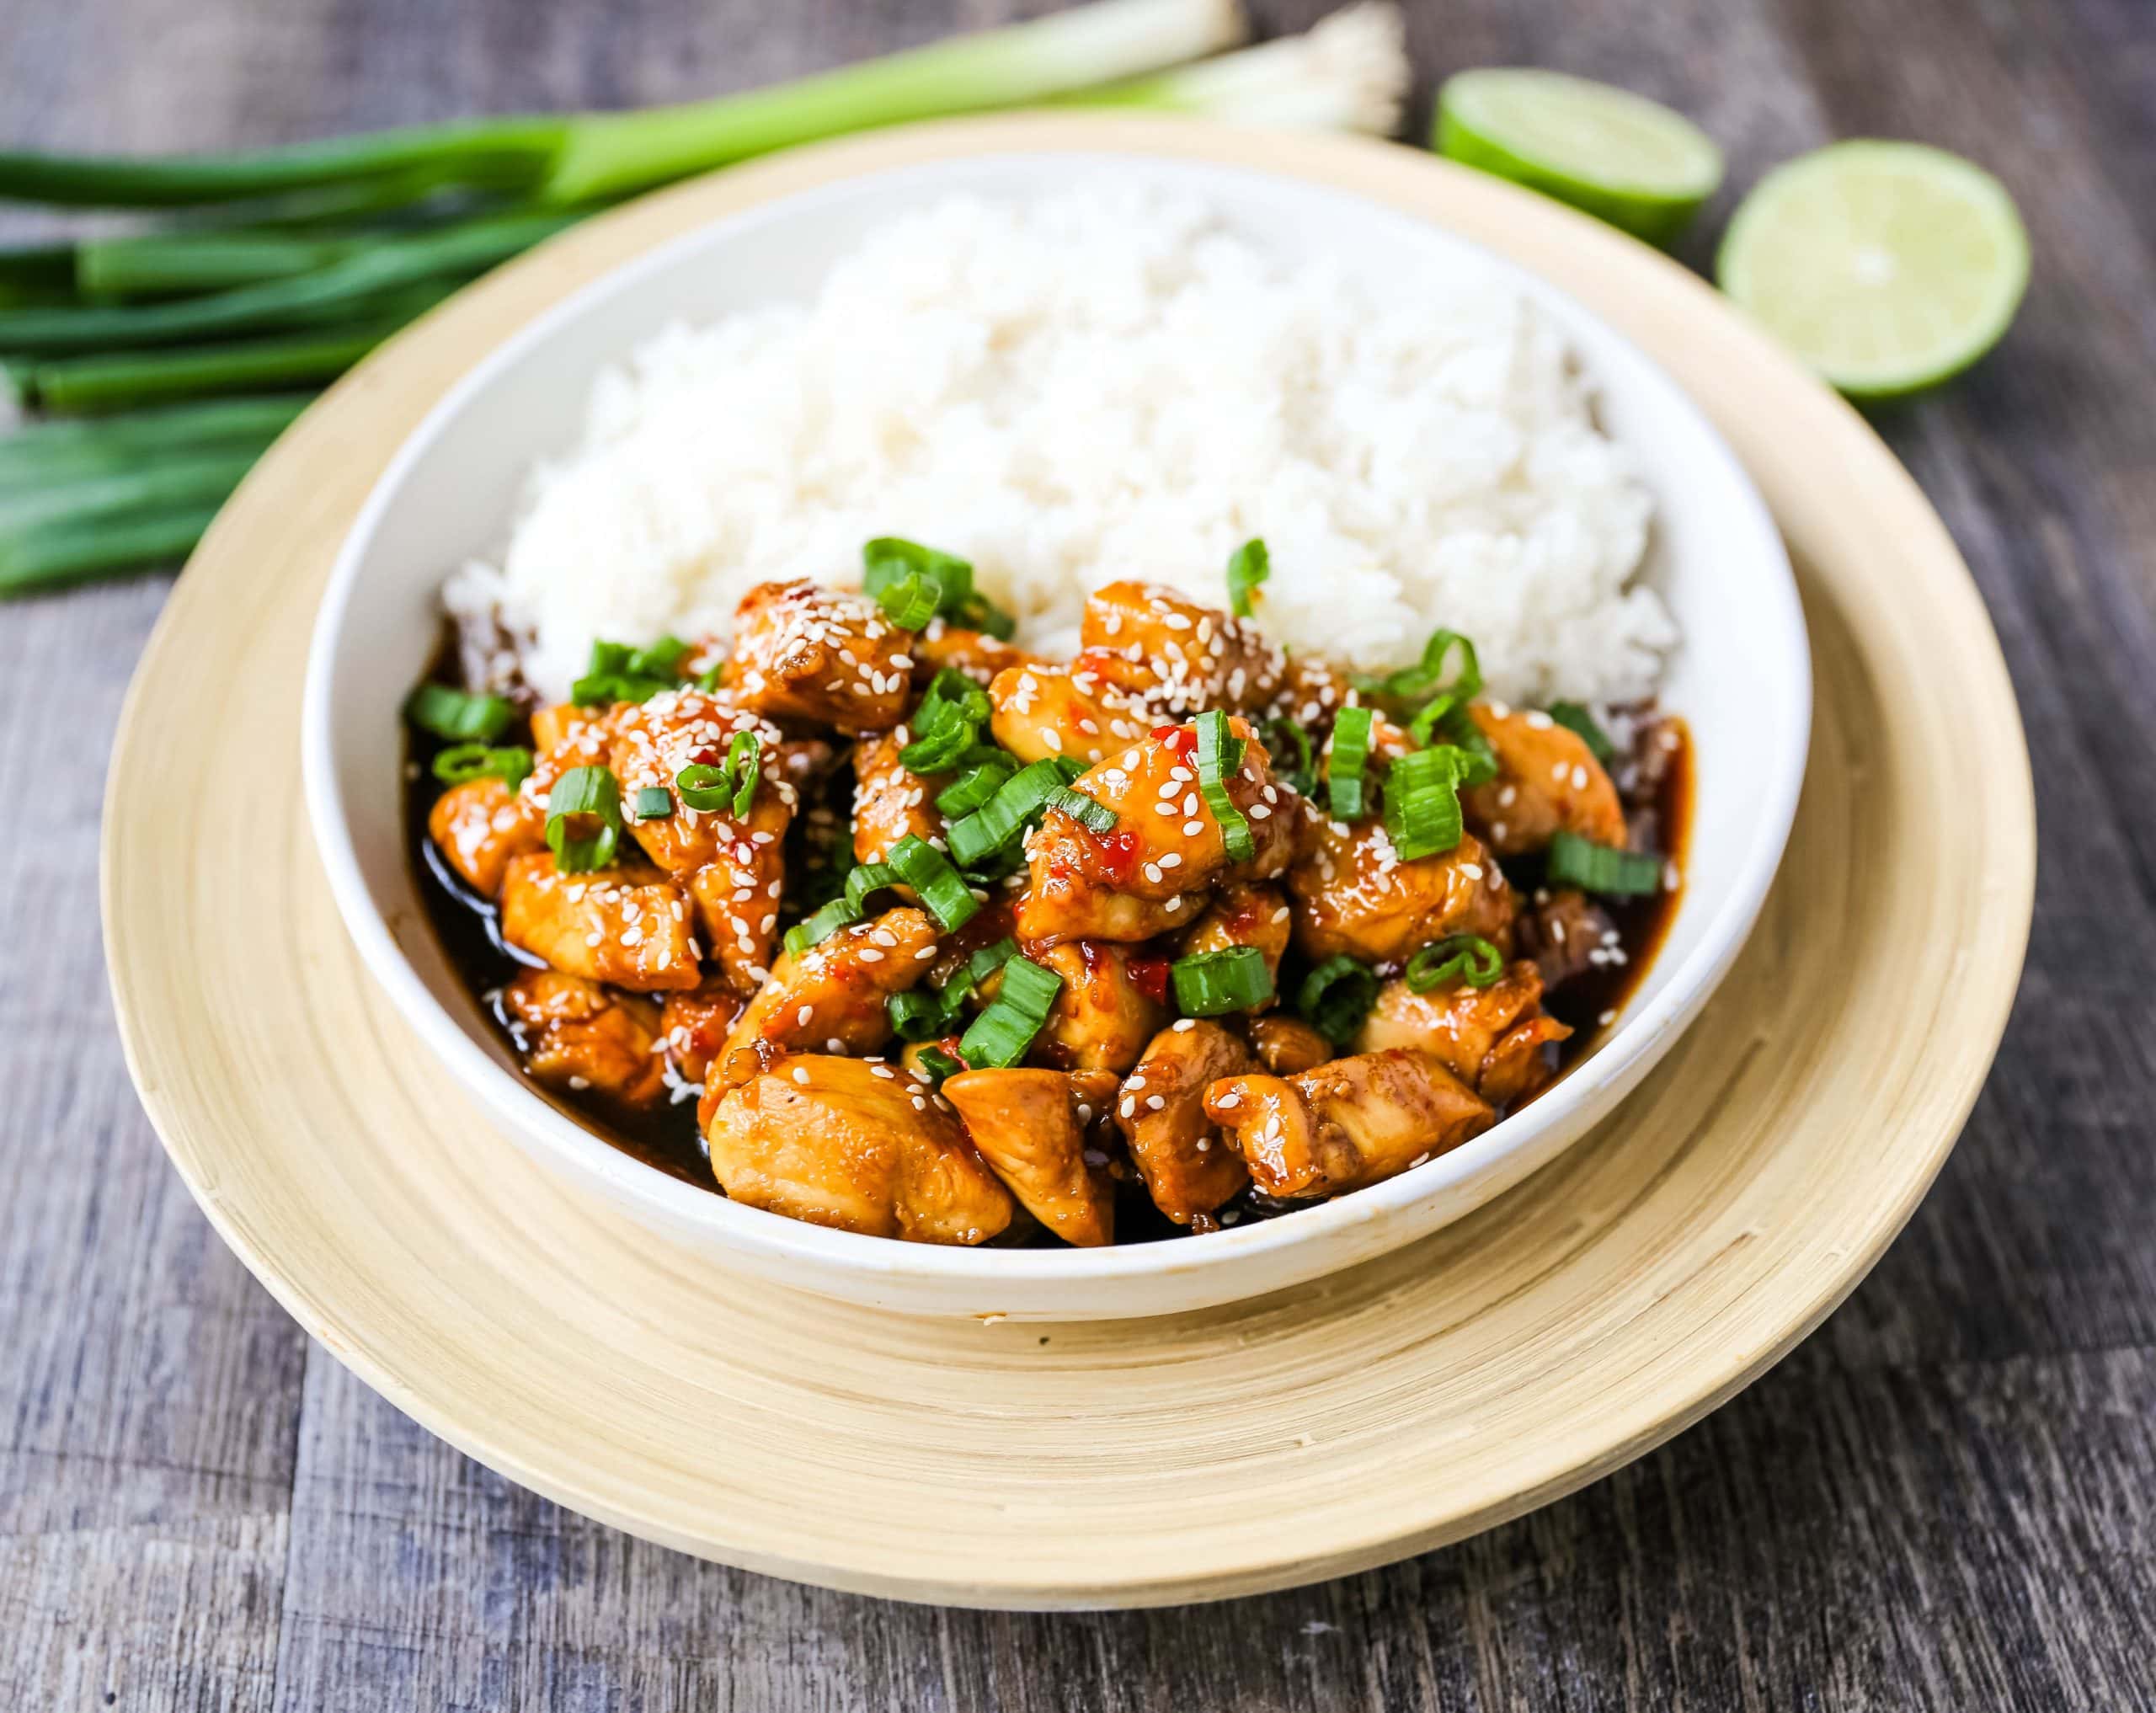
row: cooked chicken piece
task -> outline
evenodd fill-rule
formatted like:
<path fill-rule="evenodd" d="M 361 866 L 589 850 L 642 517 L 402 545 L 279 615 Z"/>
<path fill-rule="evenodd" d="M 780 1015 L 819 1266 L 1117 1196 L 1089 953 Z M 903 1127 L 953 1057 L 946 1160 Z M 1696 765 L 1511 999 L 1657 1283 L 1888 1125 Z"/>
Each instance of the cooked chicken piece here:
<path fill-rule="evenodd" d="M 514 857 L 546 849 L 544 818 L 537 815 L 499 778 L 487 777 L 451 787 L 435 800 L 428 816 L 429 835 L 454 872 L 476 891 L 491 900 L 499 894 L 509 863 Z"/>
<path fill-rule="evenodd" d="M 952 627 L 940 617 L 934 619 L 914 638 L 911 651 L 915 686 L 924 690 L 940 670 L 953 670 L 985 687 L 1005 669 L 1031 664 L 1036 656 L 982 632 Z"/>
<path fill-rule="evenodd" d="M 1246 1187 L 1251 1178 L 1241 1158 L 1224 1139 L 1204 1109 L 1205 1091 L 1213 1082 L 1249 1070 L 1253 1064 L 1248 1047 L 1230 1031 L 1210 1021 L 1184 1019 L 1155 1035 L 1118 1092 L 1115 1117 L 1155 1207 L 1173 1222 L 1187 1225 L 1198 1215 L 1209 1214 Z"/>
<path fill-rule="evenodd" d="M 941 850 L 945 848 L 946 821 L 933 803 L 935 796 L 950 782 L 950 775 L 921 776 L 909 771 L 898 759 L 904 745 L 896 733 L 884 733 L 857 738 L 852 749 L 855 776 L 853 849 L 857 863 L 882 862 L 892 849 L 908 836 L 917 837 Z"/>
<path fill-rule="evenodd" d="M 1495 1111 L 1429 1054 L 1395 1050 L 1332 1060 L 1315 1069 L 1284 1078 L 1246 1074 L 1215 1081 L 1206 1092 L 1205 1113 L 1225 1129 L 1260 1192 L 1279 1198 L 1302 1199 L 1333 1195 L 1376 1183 L 1472 1139 L 1495 1123 Z"/>
<path fill-rule="evenodd" d="M 1503 1107 L 1540 1089 L 1553 1073 L 1542 1050 L 1544 1044 L 1566 1039 L 1572 1031 L 1540 1010 L 1541 976 L 1534 963 L 1522 959 L 1510 964 L 1493 985 L 1479 990 L 1458 980 L 1421 994 L 1400 978 L 1385 983 L 1355 1043 L 1357 1052 L 1373 1053 L 1396 1047 L 1428 1052 L 1492 1104 Z"/>
<path fill-rule="evenodd" d="M 1623 807 L 1614 784 L 1582 738 L 1540 711 L 1516 712 L 1490 704 L 1473 704 L 1468 712 L 1497 753 L 1500 772 L 1497 780 L 1462 792 L 1462 808 L 1468 824 L 1501 856 L 1542 851 L 1561 829 L 1604 846 L 1625 846 L 1626 830 Z"/>
<path fill-rule="evenodd" d="M 572 1092 L 595 1091 L 633 1110 L 655 1106 L 664 1091 L 664 1058 L 658 1047 L 661 1010 L 648 1000 L 611 993 L 591 981 L 551 969 L 521 971 L 504 986 L 503 1008 L 521 1033 L 518 1043 L 531 1075 L 550 1086 Z"/>
<path fill-rule="evenodd" d="M 584 747 L 601 743 L 610 710 L 568 702 L 538 709 L 530 717 L 534 755 L 542 755 L 573 741 Z"/>
<path fill-rule="evenodd" d="M 1472 835 L 1465 835 L 1452 851 L 1401 862 L 1380 820 L 1372 819 L 1351 826 L 1330 821 L 1320 823 L 1314 849 L 1289 872 L 1289 886 L 1295 899 L 1295 944 L 1315 963 L 1341 953 L 1366 962 L 1398 962 L 1431 942 L 1454 934 L 1477 934 L 1508 952 L 1516 900 L 1495 860 Z"/>
<path fill-rule="evenodd" d="M 733 1054 L 759 1043 L 776 1052 L 802 1050 L 856 1054 L 876 1053 L 889 1042 L 892 1031 L 885 1002 L 890 995 L 912 989 L 926 974 L 935 953 L 937 931 L 932 921 L 919 909 L 896 907 L 878 917 L 841 929 L 798 956 L 784 953 L 732 1028 L 722 1064 L 727 1075 L 734 1075 Z"/>
<path fill-rule="evenodd" d="M 639 858 L 624 857 L 610 868 L 566 874 L 558 872 L 550 851 L 516 856 L 508 866 L 501 900 L 500 929 L 504 940 L 566 974 L 640 992 L 693 989 L 702 979 L 686 900 L 680 889 Z"/>
<path fill-rule="evenodd" d="M 1299 1018 L 1278 1012 L 1252 1019 L 1248 1025 L 1251 1044 L 1259 1063 L 1274 1075 L 1288 1075 L 1315 1068 L 1337 1056 L 1337 1050 L 1321 1031 Z"/>
<path fill-rule="evenodd" d="M 663 870 L 689 889 L 700 928 L 727 984 L 745 995 L 757 990 L 769 968 L 783 881 L 782 842 L 800 796 L 792 784 L 776 775 L 782 741 L 776 729 L 743 707 L 728 692 L 705 693 L 686 687 L 618 709 L 612 724 L 606 757 L 621 786 L 625 820 L 632 835 Z M 758 782 L 745 814 L 736 817 L 728 804 L 709 809 L 694 808 L 681 797 L 678 776 L 691 766 L 723 766 L 736 738 L 744 733 L 758 740 Z M 644 819 L 635 812 L 639 792 L 656 787 L 668 793 L 670 814 Z"/>
<path fill-rule="evenodd" d="M 723 979 L 707 979 L 696 989 L 669 994 L 664 1001 L 661 1027 L 665 1047 L 679 1074 L 688 1081 L 703 1083 L 746 1003 Z"/>
<path fill-rule="evenodd" d="M 1027 763 L 1051 755 L 1066 755 L 1089 763 L 1097 762 L 1115 747 L 1137 740 L 1156 722 L 1145 708 L 1097 675 L 1074 666 L 1030 664 L 1005 669 L 990 683 L 991 730 L 997 743 Z"/>
<path fill-rule="evenodd" d="M 1113 1242 L 1114 1187 L 1103 1169 L 1107 1157 L 1096 1149 L 1089 1161 L 1086 1134 L 1091 1113 L 1113 1087 L 1113 1079 L 1086 1076 L 1091 1099 L 1084 1102 L 1088 1117 L 1081 1118 L 1078 1078 L 1061 1070 L 1017 1068 L 969 1070 L 949 1077 L 942 1092 L 958 1110 L 976 1148 L 1022 1204 L 1047 1230 L 1075 1246 L 1102 1246 Z"/>
<path fill-rule="evenodd" d="M 1594 968 L 1593 953 L 1618 943 L 1620 936 L 1614 921 L 1604 909 L 1577 889 L 1558 890 L 1522 914 L 1517 925 L 1516 939 L 1518 953 L 1536 962 L 1545 989 L 1558 987 Z"/>
<path fill-rule="evenodd" d="M 816 1225 L 907 1241 L 974 1245 L 995 1236 L 1010 1225 L 1015 1208 L 1010 1193 L 983 1161 L 956 1117 L 926 1084 L 888 1065 L 843 1057 L 800 1055 L 787 1059 L 710 1102 L 704 1128 L 713 1175 L 731 1199 Z"/>
<path fill-rule="evenodd" d="M 901 719 L 911 695 L 912 634 L 893 627 L 873 601 L 803 580 L 763 584 L 750 590 L 736 611 L 734 649 L 726 681 L 744 706 L 766 716 L 828 723 L 849 734 L 889 728 Z"/>
<path fill-rule="evenodd" d="M 1063 984 L 1033 1049 L 1043 1063 L 1059 1069 L 1123 1072 L 1135 1064 L 1146 1043 L 1171 1016 L 1166 1005 L 1170 969 L 1166 958 L 1137 957 L 1125 946 L 1105 941 L 1081 940 L 1031 952 L 1033 961 L 1061 977 Z"/>
<path fill-rule="evenodd" d="M 1081 775 L 1075 787 L 1115 813 L 1118 824 L 1111 833 L 1095 834 L 1059 809 L 1050 808 L 1027 844 L 1030 871 L 1027 898 L 1020 905 L 1021 931 L 1030 937 L 1138 938 L 1132 927 L 1143 921 L 1147 934 L 1183 924 L 1183 905 L 1167 910 L 1168 901 L 1209 887 L 1224 878 L 1258 881 L 1280 873 L 1292 860 L 1304 826 L 1303 799 L 1271 780 L 1268 753 L 1246 722 L 1231 718 L 1228 729 L 1246 745 L 1240 766 L 1227 781 L 1228 795 L 1249 821 L 1256 851 L 1248 861 L 1230 865 L 1219 824 L 1196 782 L 1197 733 L 1193 726 L 1163 727 Z M 1160 912 L 1132 911 L 1132 901 L 1159 904 Z M 1099 925 L 1103 918 L 1121 918 L 1118 930 Z"/>
<path fill-rule="evenodd" d="M 1222 888 L 1198 923 L 1181 939 L 1177 951 L 1181 958 L 1251 946 L 1263 953 L 1268 974 L 1277 981 L 1279 966 L 1290 939 L 1292 912 L 1283 892 L 1275 885 L 1235 883 Z"/>
<path fill-rule="evenodd" d="M 1139 897 L 1050 861 L 1036 860 L 1028 884 L 1017 903 L 1016 928 L 1019 937 L 1029 944 L 1047 944 L 1077 938 L 1133 942 L 1150 939 L 1192 921 L 1201 914 L 1205 894 L 1184 894 L 1158 900 Z"/>
<path fill-rule="evenodd" d="M 1254 712 L 1273 699 L 1281 686 L 1288 658 L 1284 650 L 1267 640 L 1254 622 L 1202 606 L 1165 585 L 1121 580 L 1094 590 L 1086 599 L 1082 622 L 1081 661 L 1117 686 L 1164 711 L 1188 715 L 1214 707 Z"/>

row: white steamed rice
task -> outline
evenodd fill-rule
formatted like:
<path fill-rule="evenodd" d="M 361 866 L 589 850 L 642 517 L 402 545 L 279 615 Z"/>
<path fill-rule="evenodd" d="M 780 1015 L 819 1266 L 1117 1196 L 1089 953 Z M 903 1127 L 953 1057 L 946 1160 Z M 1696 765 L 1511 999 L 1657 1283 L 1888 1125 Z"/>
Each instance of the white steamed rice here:
<path fill-rule="evenodd" d="M 1085 591 L 1119 577 L 1151 578 L 1218 604 L 1230 551 L 1253 535 L 1272 550 L 1260 619 L 1280 641 L 1366 669 L 1404 662 L 1439 624 L 1473 637 L 1493 692 L 1514 700 L 1622 700 L 1651 692 L 1675 627 L 1655 594 L 1631 583 L 1646 543 L 1651 503 L 1621 450 L 1594 426 L 1588 388 L 1550 319 L 1482 269 L 1361 280 L 1322 256 L 1283 262 L 1232 232 L 1203 205 L 1101 183 L 1027 205 L 956 198 L 889 223 L 834 268 L 815 299 L 666 329 L 595 386 L 579 444 L 536 471 L 504 553 L 458 571 L 445 596 L 453 614 L 496 618 L 515 640 L 521 671 L 544 695 L 563 696 L 594 640 L 723 634 L 744 592 L 771 578 L 857 583 L 864 540 L 905 535 L 973 559 L 983 590 L 1019 616 L 1021 641 L 1054 654 L 1073 649 Z"/>

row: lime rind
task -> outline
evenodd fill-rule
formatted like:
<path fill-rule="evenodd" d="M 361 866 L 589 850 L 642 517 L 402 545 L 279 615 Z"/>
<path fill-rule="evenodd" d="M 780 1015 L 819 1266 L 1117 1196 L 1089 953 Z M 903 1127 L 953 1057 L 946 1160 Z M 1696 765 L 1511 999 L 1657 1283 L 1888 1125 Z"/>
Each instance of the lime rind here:
<path fill-rule="evenodd" d="M 1679 236 L 1721 182 L 1722 153 L 1710 136 L 1679 114 L 1636 93 L 1562 73 L 1523 68 L 1483 68 L 1457 74 L 1445 83 L 1439 94 L 1434 141 L 1440 154 L 1541 191 L 1649 242 L 1666 246 Z"/>
<path fill-rule="evenodd" d="M 1924 392 L 1966 371 L 2002 339 L 2025 296 L 2031 263 L 2027 233 L 2010 195 L 1995 177 L 1963 158 L 1921 143 L 1862 140 L 1833 145 L 1774 169 L 1749 193 L 1732 219 L 1717 254 L 1716 275 L 1726 293 L 1838 389 L 1862 402 L 1883 402 Z"/>

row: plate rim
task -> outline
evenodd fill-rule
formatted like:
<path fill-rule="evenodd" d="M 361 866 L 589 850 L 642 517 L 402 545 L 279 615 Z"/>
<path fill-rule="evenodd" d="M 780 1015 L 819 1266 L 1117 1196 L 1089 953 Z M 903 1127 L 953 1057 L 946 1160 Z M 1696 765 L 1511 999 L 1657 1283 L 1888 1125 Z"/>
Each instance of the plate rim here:
<path fill-rule="evenodd" d="M 1944 569 L 1941 586 L 1990 647 L 1971 667 L 1985 674 L 2016 739 L 2004 762 L 1998 838 L 1984 873 L 1999 962 L 1972 1021 L 1984 1045 L 1965 1057 L 1960 1082 L 1933 1106 L 1940 1117 L 1893 1203 L 1877 1209 L 1862 1244 L 1839 1253 L 1838 1268 L 1815 1277 L 1801 1306 L 1781 1321 L 1780 1335 L 1738 1359 L 1689 1369 L 1683 1396 L 1663 1407 L 1560 1436 L 1542 1460 L 1543 1478 L 1425 1511 L 1412 1526 L 1387 1528 L 1315 1559 L 1283 1552 L 1239 1568 L 1161 1582 L 1139 1575 L 1075 1588 L 1050 1577 L 1009 1574 L 995 1583 L 953 1581 L 820 1560 L 803 1561 L 673 1529 L 664 1518 L 618 1506 L 595 1485 L 596 1471 L 540 1468 L 485 1428 L 456 1418 L 410 1386 L 364 1341 L 343 1337 L 334 1310 L 281 1271 L 192 1155 L 189 1116 L 179 1097 L 157 1081 L 152 1021 L 134 1001 L 135 970 L 117 926 L 125 882 L 116 852 L 128 817 L 116 790 L 136 751 L 149 686 L 207 595 L 202 579 L 181 582 L 160 618 L 130 686 L 109 766 L 100 846 L 100 893 L 109 978 L 125 1059 L 153 1127 L 213 1227 L 283 1306 L 341 1362 L 439 1437 L 537 1492 L 628 1532 L 721 1561 L 827 1586 L 899 1598 L 1024 1608 L 1121 1606 L 1231 1597 L 1354 1571 L 1434 1546 L 1518 1514 L 1607 1473 L 1700 1418 L 1780 1358 L 1848 1294 L 1900 1230 L 1943 1164 L 1983 1086 L 2017 990 L 2033 908 L 2036 821 L 2027 750 L 1997 637 L 1958 549 L 1908 473 L 1854 410 L 1828 395 L 1855 454 L 1876 465 Z M 808 163 L 825 171 L 901 139 L 915 147 L 1012 147 L 1015 138 L 1085 129 L 1091 145 L 1129 152 L 1283 149 L 1278 135 L 1192 121 L 1054 115 L 948 121 L 819 146 L 728 173 L 786 177 Z M 1380 152 L 1419 173 L 1470 176 L 1446 163 L 1361 139 L 1297 137 L 1292 145 L 1321 184 L 1321 158 L 1365 172 Z M 1507 198 L 1520 221 L 1574 223 L 1581 243 L 1609 243 L 1610 233 L 1529 193 L 1481 182 L 1473 195 Z M 609 217 L 617 219 L 696 194 L 694 180 Z M 1705 302 L 1712 292 L 1672 261 L 1654 258 Z M 1762 354 L 1791 380 L 1824 391 L 1769 350 Z M 198 552 L 213 555 L 223 534 L 221 520 Z M 331 396 L 366 383 L 364 368 Z"/>

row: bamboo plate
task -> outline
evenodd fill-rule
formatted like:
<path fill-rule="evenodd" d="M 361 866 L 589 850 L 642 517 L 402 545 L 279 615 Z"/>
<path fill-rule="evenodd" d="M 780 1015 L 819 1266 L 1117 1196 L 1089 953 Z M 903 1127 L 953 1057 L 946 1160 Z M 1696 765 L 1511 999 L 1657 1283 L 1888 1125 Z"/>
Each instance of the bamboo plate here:
<path fill-rule="evenodd" d="M 313 1335 L 402 1409 L 494 1469 L 586 1513 L 696 1554 L 808 1582 L 906 1598 L 1016 1608 L 1157 1604 L 1249 1593 L 1360 1569 L 1465 1535 L 1591 1481 L 1697 1419 L 1786 1352 L 1848 1293 L 1904 1222 L 1948 1152 L 1994 1051 L 2016 984 L 2031 908 L 2035 828 L 2025 750 L 2007 675 L 1981 603 L 1940 521 L 1866 425 L 1673 263 L 1537 197 L 1392 146 L 1121 118 L 1039 116 L 941 125 L 823 147 L 682 187 L 592 223 L 460 296 L 369 361 L 287 434 L 226 509 L 179 584 L 136 679 L 109 777 L 103 851 L 107 954 L 131 1072 L 174 1162 L 223 1237 Z M 339 926 L 303 819 L 296 733 L 308 626 L 334 548 L 389 454 L 456 376 L 512 328 L 618 260 L 713 216 L 871 167 L 1023 147 L 1089 147 L 1245 163 L 1362 194 L 1446 225 L 1554 278 L 1654 354 L 1718 422 L 1774 510 L 1800 569 L 1818 680 L 1811 769 L 1783 872 L 1747 951 L 1704 1017 L 1614 1119 L 1500 1201 L 1389 1258 L 1278 1297 L 1178 1318 L 1047 1327 L 904 1319 L 734 1279 L 555 1180 L 485 1124 L 366 979 Z"/>

